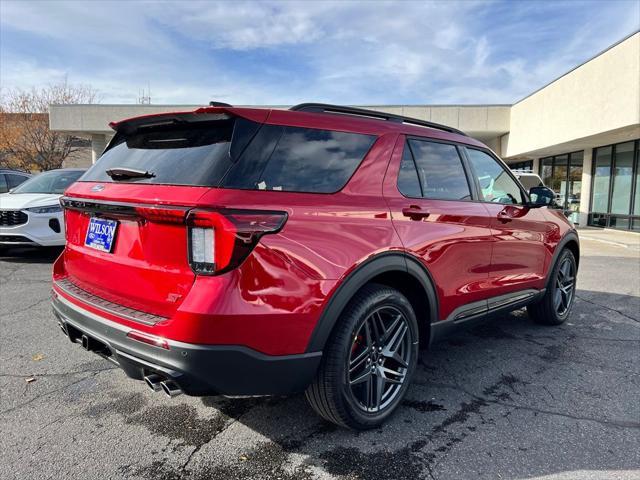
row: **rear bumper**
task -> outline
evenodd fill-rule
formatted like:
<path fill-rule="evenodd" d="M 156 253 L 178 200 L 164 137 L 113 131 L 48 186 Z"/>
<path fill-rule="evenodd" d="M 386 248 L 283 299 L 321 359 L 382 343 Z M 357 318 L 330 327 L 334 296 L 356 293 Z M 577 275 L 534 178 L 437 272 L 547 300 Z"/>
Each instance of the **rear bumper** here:
<path fill-rule="evenodd" d="M 198 396 L 222 394 L 227 395 L 281 395 L 303 391 L 312 381 L 320 362 L 322 352 L 314 352 L 295 355 L 277 356 L 266 355 L 246 347 L 221 345 L 217 346 L 191 344 L 168 340 L 169 350 L 130 339 L 127 334 L 131 329 L 82 308 L 54 292 L 52 302 L 54 313 L 64 331 L 73 342 L 80 343 L 84 334 L 88 339 L 88 349 L 108 358 L 117 364 L 132 378 L 141 380 L 146 375 L 154 373 L 176 382 L 186 394 Z"/>

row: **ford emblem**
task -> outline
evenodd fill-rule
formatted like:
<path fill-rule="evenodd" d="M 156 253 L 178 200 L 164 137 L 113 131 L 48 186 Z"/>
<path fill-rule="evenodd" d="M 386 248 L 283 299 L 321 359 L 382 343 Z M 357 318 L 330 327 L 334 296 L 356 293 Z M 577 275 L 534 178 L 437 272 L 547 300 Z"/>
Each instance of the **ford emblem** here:
<path fill-rule="evenodd" d="M 94 185 L 91 189 L 92 192 L 98 192 L 104 190 L 105 186 L 102 184 L 96 184 L 98 185 Z"/>

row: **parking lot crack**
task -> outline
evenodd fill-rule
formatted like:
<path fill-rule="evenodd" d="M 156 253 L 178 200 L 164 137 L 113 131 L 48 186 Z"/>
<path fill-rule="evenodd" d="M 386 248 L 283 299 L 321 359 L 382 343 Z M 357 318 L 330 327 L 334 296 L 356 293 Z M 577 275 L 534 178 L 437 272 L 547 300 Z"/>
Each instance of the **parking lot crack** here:
<path fill-rule="evenodd" d="M 613 312 L 615 312 L 622 316 L 635 322 L 640 324 L 640 319 L 631 316 L 617 309 L 613 308 L 609 306 L 598 303 L 576 294 L 576 298 L 591 304 Z"/>
<path fill-rule="evenodd" d="M 564 417 L 578 421 L 585 421 L 597 423 L 604 426 L 616 428 L 623 428 L 640 429 L 640 422 L 612 419 L 600 419 L 591 417 L 575 415 L 567 413 L 516 404 L 500 400 L 483 397 L 476 394 L 458 385 L 439 383 L 431 383 L 432 386 L 451 389 L 460 391 L 478 401 L 499 405 L 504 407 L 533 412 L 539 414 Z"/>
<path fill-rule="evenodd" d="M 119 367 L 113 366 L 114 367 L 109 367 L 97 369 L 90 369 L 74 371 L 70 372 L 52 373 L 40 373 L 18 374 L 0 374 L 0 378 L 20 378 L 37 377 L 35 378 L 63 377 L 82 374 L 87 373 L 97 373 L 110 370 L 117 370 Z"/>
<path fill-rule="evenodd" d="M 3 315 L 8 316 L 14 315 L 18 313 L 21 313 L 28 310 L 41 304 L 49 301 L 49 298 L 47 297 L 36 302 L 28 305 L 16 310 L 9 312 L 3 314 Z"/>
<path fill-rule="evenodd" d="M 101 371 L 95 371 L 89 375 L 75 381 L 52 390 L 47 391 L 42 393 L 23 403 L 7 409 L 2 411 L 0 411 L 0 415 L 7 414 L 20 409 L 31 404 L 40 399 L 56 393 L 66 389 L 82 382 L 88 379 L 97 375 Z"/>

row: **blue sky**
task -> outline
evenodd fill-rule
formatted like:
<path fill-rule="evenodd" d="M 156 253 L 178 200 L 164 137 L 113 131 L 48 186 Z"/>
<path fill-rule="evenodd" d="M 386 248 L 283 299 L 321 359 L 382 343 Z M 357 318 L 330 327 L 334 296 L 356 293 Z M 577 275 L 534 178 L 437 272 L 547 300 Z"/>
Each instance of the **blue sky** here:
<path fill-rule="evenodd" d="M 0 82 L 2 89 L 37 87 L 67 79 L 71 83 L 89 84 L 98 90 L 101 103 L 135 103 L 140 90 L 150 84 L 153 104 L 203 104 L 213 99 L 236 104 L 291 104 L 309 101 L 354 104 L 393 104 L 512 103 L 640 28 L 640 1 L 444 1 L 430 2 L 342 1 L 176 2 L 26 1 L 0 0 Z"/>

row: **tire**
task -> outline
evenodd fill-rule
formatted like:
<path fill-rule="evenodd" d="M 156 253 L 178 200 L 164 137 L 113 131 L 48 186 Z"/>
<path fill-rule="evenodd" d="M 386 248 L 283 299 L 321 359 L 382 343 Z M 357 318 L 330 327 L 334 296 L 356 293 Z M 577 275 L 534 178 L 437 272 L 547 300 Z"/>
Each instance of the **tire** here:
<path fill-rule="evenodd" d="M 397 290 L 377 284 L 370 284 L 365 286 L 354 296 L 341 315 L 325 347 L 322 361 L 316 377 L 306 392 L 306 397 L 314 410 L 323 418 L 340 426 L 356 430 L 364 430 L 378 427 L 394 412 L 403 399 L 416 367 L 418 354 L 418 326 L 415 314 L 409 301 Z"/>
<path fill-rule="evenodd" d="M 544 325 L 560 325 L 568 318 L 571 312 L 575 298 L 577 266 L 575 258 L 570 249 L 564 249 L 559 256 L 553 268 L 545 294 L 540 301 L 530 305 L 527 308 L 530 317 L 537 323 Z"/>

